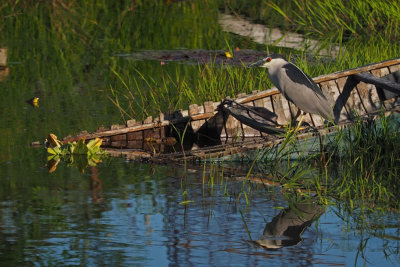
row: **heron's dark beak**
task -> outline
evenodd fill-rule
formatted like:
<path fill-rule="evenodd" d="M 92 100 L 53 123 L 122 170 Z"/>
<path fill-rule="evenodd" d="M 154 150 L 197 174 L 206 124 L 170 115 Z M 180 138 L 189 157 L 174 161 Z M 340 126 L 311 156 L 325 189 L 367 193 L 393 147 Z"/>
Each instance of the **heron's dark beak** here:
<path fill-rule="evenodd" d="M 263 65 L 265 63 L 263 59 L 260 60 L 247 66 L 247 68 L 257 67 Z"/>

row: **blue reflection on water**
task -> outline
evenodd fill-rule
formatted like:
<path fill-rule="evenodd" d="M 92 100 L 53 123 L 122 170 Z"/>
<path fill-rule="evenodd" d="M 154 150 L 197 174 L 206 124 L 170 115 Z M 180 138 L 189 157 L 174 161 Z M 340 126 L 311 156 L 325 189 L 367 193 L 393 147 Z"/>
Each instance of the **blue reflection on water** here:
<path fill-rule="evenodd" d="M 337 215 L 346 216 L 337 206 L 330 206 L 315 222 L 301 230 L 301 241 L 297 244 L 277 249 L 267 249 L 253 242 L 263 237 L 265 226 L 274 220 L 289 205 L 278 187 L 266 189 L 262 187 L 254 188 L 248 194 L 250 204 L 247 208 L 244 197 L 238 202 L 234 198 L 244 182 L 228 180 L 228 184 L 218 182 L 213 185 L 213 191 L 207 180 L 203 185 L 203 172 L 194 170 L 183 180 L 184 168 L 177 166 L 154 166 L 136 163 L 127 163 L 120 159 L 114 159 L 106 164 L 98 166 L 98 178 L 102 183 L 101 192 L 94 195 L 87 182 L 90 178 L 90 169 L 84 174 L 79 174 L 62 164 L 57 169 L 69 183 L 62 189 L 49 187 L 48 193 L 58 199 L 52 207 L 35 203 L 46 196 L 37 188 L 38 199 L 25 203 L 28 207 L 22 215 L 18 210 L 25 200 L 1 202 L 2 212 L 2 224 L 0 231 L 8 245 L 19 244 L 7 250 L 3 245 L 0 254 L 3 260 L 7 259 L 6 254 L 10 251 L 24 255 L 19 263 L 38 265 L 132 265 L 159 266 L 173 265 L 252 266 L 270 265 L 274 266 L 347 265 L 370 265 L 391 266 L 399 263 L 399 248 L 398 214 L 387 215 L 379 221 L 393 227 L 382 230 L 363 229 L 349 218 L 348 222 Z M 181 205 L 182 200 L 192 200 L 188 205 Z M 183 181 L 187 184 L 187 194 L 183 194 L 184 190 Z M 226 197 L 222 192 L 227 189 L 229 193 Z"/>

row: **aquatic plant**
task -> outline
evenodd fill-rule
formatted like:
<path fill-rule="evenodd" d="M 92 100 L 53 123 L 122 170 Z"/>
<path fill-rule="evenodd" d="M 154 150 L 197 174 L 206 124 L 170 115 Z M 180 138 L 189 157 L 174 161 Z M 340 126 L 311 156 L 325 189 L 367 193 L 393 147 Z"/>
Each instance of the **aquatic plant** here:
<path fill-rule="evenodd" d="M 76 165 L 79 170 L 83 173 L 84 169 L 88 166 L 95 166 L 106 156 L 106 152 L 101 149 L 102 140 L 98 138 L 91 140 L 86 144 L 84 139 L 80 139 L 77 143 L 76 141 L 64 144 L 60 141 L 57 138 L 54 134 L 50 134 L 47 140 L 49 147 L 46 149 L 49 155 L 47 159 L 47 166 L 49 169 L 49 173 L 54 172 L 59 162 L 62 160 L 66 162 L 70 165 Z"/>
<path fill-rule="evenodd" d="M 400 152 L 398 148 L 400 147 L 400 123 L 396 117 L 386 117 L 382 114 L 379 120 L 356 123 L 352 129 L 344 134 L 342 141 L 345 144 L 335 144 L 335 146 L 341 145 L 342 149 L 335 149 L 342 152 L 334 160 L 330 161 L 331 168 L 337 168 L 339 173 L 339 179 L 333 181 L 332 192 L 342 198 L 346 198 L 352 203 L 353 201 L 370 203 L 371 207 L 381 204 L 388 207 L 399 208 L 398 197 L 400 193 L 399 177 L 400 175 Z"/>
<path fill-rule="evenodd" d="M 264 169 L 283 185 L 284 190 L 292 193 L 299 190 L 319 195 L 322 202 L 327 203 L 330 199 L 347 200 L 351 209 L 362 205 L 368 208 L 393 209 L 398 209 L 400 205 L 397 197 L 400 193 L 399 177 L 400 173 L 400 153 L 398 149 L 400 145 L 400 123 L 397 116 L 386 117 L 382 113 L 378 120 L 359 120 L 351 127 L 339 130 L 333 135 L 328 136 L 325 140 L 326 144 L 320 151 L 306 151 L 310 149 L 305 143 L 290 143 L 291 135 L 286 136 L 287 141 L 273 149 L 280 151 L 285 151 L 285 153 L 270 153 L 271 150 L 265 152 L 271 154 L 263 158 L 266 165 Z M 293 160 L 294 154 L 297 160 Z"/>

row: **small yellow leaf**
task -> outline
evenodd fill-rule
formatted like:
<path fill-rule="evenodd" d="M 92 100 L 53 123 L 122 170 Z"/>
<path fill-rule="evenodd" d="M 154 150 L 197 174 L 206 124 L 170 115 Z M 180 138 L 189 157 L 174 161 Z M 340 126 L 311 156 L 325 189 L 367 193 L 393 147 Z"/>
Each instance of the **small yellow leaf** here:
<path fill-rule="evenodd" d="M 95 139 L 90 140 L 88 144 L 87 143 L 87 147 L 91 150 L 93 150 L 95 148 L 99 148 L 101 145 L 103 140 L 99 138 L 95 138 Z"/>
<path fill-rule="evenodd" d="M 227 58 L 233 58 L 233 57 L 230 52 L 225 52 L 226 59 Z"/>

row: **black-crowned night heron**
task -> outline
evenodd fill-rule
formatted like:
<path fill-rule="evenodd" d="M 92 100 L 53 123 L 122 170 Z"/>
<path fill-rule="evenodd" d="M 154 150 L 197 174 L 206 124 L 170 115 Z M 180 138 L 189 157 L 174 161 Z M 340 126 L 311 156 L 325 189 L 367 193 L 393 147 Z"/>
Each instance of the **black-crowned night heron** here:
<path fill-rule="evenodd" d="M 286 99 L 294 103 L 298 108 L 304 112 L 320 115 L 329 121 L 333 121 L 334 118 L 331 104 L 321 90 L 310 77 L 295 65 L 289 62 L 280 56 L 276 55 L 271 55 L 248 66 L 250 67 L 260 67 L 267 68 L 269 76 L 272 82 L 280 91 L 284 95 Z M 300 120 L 301 124 L 304 114 Z"/>

